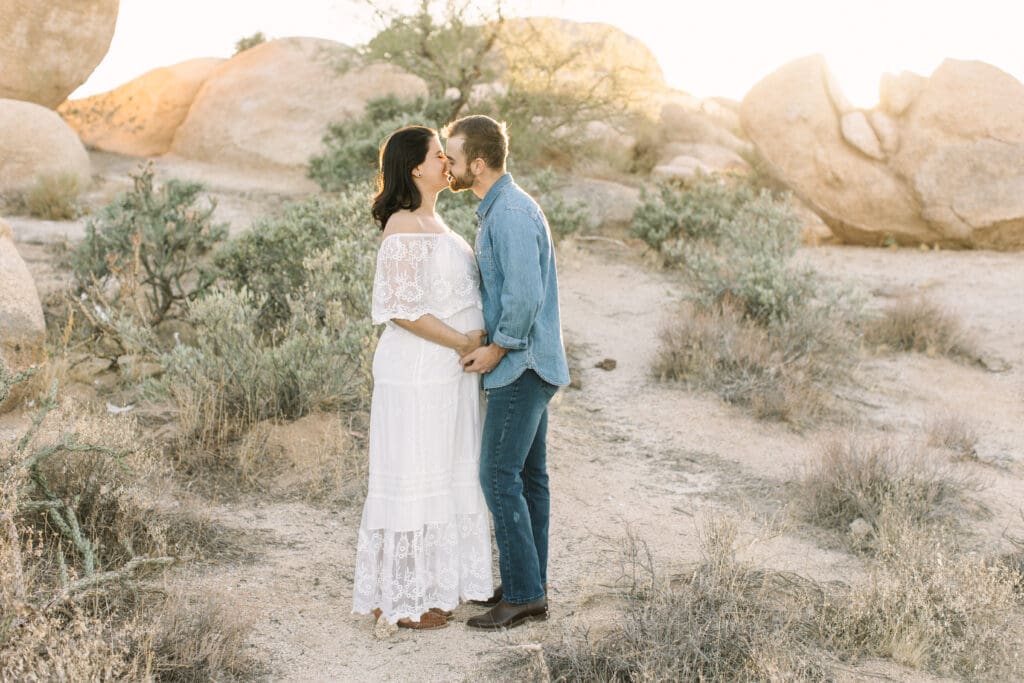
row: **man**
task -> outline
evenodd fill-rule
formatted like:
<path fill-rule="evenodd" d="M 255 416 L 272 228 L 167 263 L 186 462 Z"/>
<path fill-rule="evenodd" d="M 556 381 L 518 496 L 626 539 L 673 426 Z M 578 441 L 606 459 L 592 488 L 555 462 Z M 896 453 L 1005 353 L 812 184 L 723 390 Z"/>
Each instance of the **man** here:
<path fill-rule="evenodd" d="M 477 210 L 479 226 L 475 249 L 480 269 L 484 319 L 491 343 L 461 358 L 465 371 L 482 373 L 482 385 L 489 395 L 482 436 L 480 480 L 493 520 L 502 583 L 487 604 L 494 606 L 484 614 L 468 619 L 467 626 L 482 629 L 509 628 L 529 620 L 547 618 L 548 603 L 546 593 L 550 501 L 546 463 L 547 406 L 558 387 L 569 383 L 568 366 L 562 341 L 554 251 L 547 220 L 537 203 L 515 183 L 505 167 L 508 143 L 504 124 L 482 115 L 462 117 L 445 128 L 451 190 L 470 190 L 482 200 Z"/>

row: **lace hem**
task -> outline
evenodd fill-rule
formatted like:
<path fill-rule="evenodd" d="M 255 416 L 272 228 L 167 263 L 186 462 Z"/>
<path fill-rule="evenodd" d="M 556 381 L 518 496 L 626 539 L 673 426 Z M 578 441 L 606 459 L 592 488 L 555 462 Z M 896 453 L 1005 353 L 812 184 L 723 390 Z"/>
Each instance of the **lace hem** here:
<path fill-rule="evenodd" d="M 493 592 L 490 537 L 487 512 L 456 516 L 454 521 L 426 525 L 410 533 L 360 527 L 358 541 L 353 593 L 353 613 L 366 614 L 379 607 L 387 623 L 395 623 L 401 618 L 417 619 L 432 607 L 452 610 L 462 600 L 488 598 Z"/>

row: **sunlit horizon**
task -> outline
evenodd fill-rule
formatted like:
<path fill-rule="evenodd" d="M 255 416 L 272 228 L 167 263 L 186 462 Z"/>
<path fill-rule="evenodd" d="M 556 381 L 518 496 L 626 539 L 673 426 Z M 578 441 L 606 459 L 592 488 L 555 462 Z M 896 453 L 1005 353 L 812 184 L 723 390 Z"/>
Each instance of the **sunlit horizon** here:
<path fill-rule="evenodd" d="M 827 1 L 789 0 L 771 3 L 726 0 L 667 10 L 662 3 L 644 0 L 627 3 L 578 0 L 520 0 L 509 7 L 515 16 L 557 16 L 579 21 L 595 21 L 611 24 L 645 43 L 656 56 L 669 86 L 701 98 L 722 97 L 739 100 L 760 80 L 792 59 L 821 53 L 850 101 L 860 108 L 876 105 L 881 76 L 906 70 L 928 77 L 946 58 L 981 60 L 1024 80 L 1024 54 L 1011 32 L 1021 25 L 1024 10 L 986 0 L 970 3 L 905 1 L 888 3 L 868 0 L 857 5 Z M 286 5 L 270 0 L 254 0 L 240 13 L 236 4 L 204 0 L 181 0 L 173 5 L 121 0 L 116 32 L 104 61 L 71 96 L 72 100 L 110 90 L 152 69 L 199 57 L 230 57 L 237 40 L 261 30 L 269 38 L 306 36 L 326 38 L 354 46 L 368 41 L 378 30 L 366 3 L 331 0 L 296 0 Z"/>

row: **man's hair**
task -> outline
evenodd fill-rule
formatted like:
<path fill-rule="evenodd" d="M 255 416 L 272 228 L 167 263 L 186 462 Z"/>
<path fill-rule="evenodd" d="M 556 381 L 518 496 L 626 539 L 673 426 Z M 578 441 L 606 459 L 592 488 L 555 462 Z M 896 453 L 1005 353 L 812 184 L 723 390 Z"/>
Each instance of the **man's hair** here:
<path fill-rule="evenodd" d="M 463 137 L 465 141 L 462 148 L 467 164 L 478 158 L 482 159 L 487 166 L 495 170 L 504 171 L 508 150 L 508 140 L 505 123 L 496 121 L 486 115 L 469 115 L 446 125 L 442 132 L 446 138 Z"/>

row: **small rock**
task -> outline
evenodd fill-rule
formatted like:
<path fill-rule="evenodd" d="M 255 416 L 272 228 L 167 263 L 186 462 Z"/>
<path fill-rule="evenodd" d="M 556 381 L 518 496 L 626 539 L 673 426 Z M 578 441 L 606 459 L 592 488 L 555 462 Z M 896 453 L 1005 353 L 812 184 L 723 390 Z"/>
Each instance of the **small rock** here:
<path fill-rule="evenodd" d="M 851 534 L 855 539 L 860 540 L 864 539 L 872 533 L 873 529 L 872 525 L 862 518 L 858 518 L 849 525 L 849 530 Z"/>
<path fill-rule="evenodd" d="M 599 362 L 594 365 L 594 367 L 607 371 L 611 371 L 617 367 L 617 360 L 610 358 L 606 358 Z"/>

